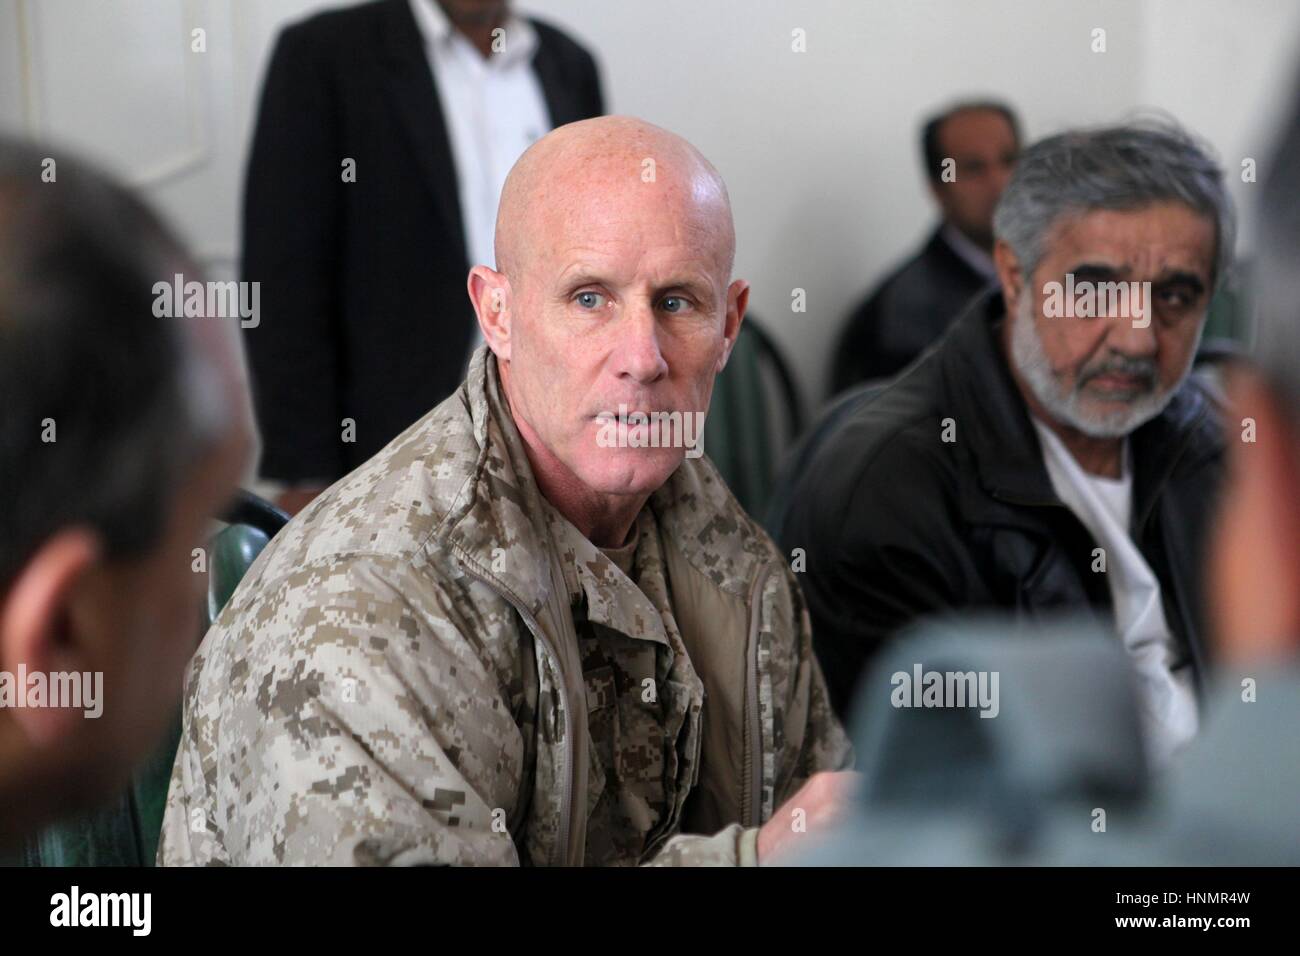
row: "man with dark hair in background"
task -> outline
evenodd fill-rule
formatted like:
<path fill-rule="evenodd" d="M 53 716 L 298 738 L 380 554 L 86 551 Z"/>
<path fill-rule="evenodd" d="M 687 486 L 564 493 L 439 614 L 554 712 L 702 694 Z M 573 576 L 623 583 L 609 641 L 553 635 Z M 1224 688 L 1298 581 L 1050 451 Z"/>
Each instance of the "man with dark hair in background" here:
<path fill-rule="evenodd" d="M 864 381 L 885 378 L 905 367 L 938 337 L 974 295 L 997 280 L 992 258 L 994 209 L 1014 167 L 1020 144 L 1019 122 L 1009 107 L 993 101 L 975 101 L 955 105 L 925 123 L 920 141 L 929 189 L 943 217 L 920 251 L 888 276 L 850 315 L 841 334 L 832 375 L 832 393 L 838 393 Z"/>
<path fill-rule="evenodd" d="M 242 278 L 260 282 L 262 322 L 244 334 L 263 449 L 259 474 L 274 483 L 279 505 L 295 513 L 325 487 L 372 456 L 399 432 L 457 389 L 477 337 L 475 319 L 464 294 L 464 277 L 472 263 L 491 262 L 496 204 L 507 172 L 526 147 L 554 127 L 604 112 L 596 65 L 584 47 L 550 24 L 511 15 L 508 0 L 379 0 L 320 14 L 283 30 L 271 55 L 249 159 L 244 202 Z"/>
<path fill-rule="evenodd" d="M 76 161 L 0 137 L 0 501 L 0 774 L 0 849 L 11 849 L 23 835 L 122 789 L 134 765 L 156 746 L 179 698 L 182 671 L 197 641 L 205 575 L 192 571 L 192 549 L 201 544 L 209 521 L 233 492 L 251 451 L 251 434 L 232 336 L 212 319 L 158 317 L 153 286 L 194 267 L 171 233 L 132 195 Z"/>

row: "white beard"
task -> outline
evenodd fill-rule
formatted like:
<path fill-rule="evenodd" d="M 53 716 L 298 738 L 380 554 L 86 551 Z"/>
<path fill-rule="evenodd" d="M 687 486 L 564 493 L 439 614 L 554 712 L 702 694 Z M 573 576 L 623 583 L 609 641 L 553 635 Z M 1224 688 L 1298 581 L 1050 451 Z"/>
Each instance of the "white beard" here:
<path fill-rule="evenodd" d="M 1163 392 L 1154 387 L 1148 392 L 1137 396 L 1112 412 L 1104 413 L 1088 410 L 1087 399 L 1078 382 L 1069 392 L 1064 391 L 1050 364 L 1034 321 L 1033 311 L 1035 303 L 1027 290 L 1021 297 L 1018 313 L 1014 318 L 1011 333 L 1011 361 L 1043 408 L 1054 418 L 1089 436 L 1096 438 L 1117 438 L 1126 436 L 1161 413 L 1165 408 L 1190 371 L 1191 361 L 1175 384 Z M 1195 346 L 1190 354 L 1195 355 Z"/>

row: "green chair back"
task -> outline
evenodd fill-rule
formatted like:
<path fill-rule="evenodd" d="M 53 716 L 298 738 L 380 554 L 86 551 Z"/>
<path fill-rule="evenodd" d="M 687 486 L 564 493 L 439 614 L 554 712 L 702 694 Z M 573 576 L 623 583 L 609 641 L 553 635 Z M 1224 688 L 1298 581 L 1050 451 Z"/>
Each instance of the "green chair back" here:
<path fill-rule="evenodd" d="M 791 373 L 777 345 L 751 315 L 744 320 L 727 366 L 716 380 L 704 434 L 704 449 L 741 505 L 752 517 L 762 517 L 772 490 L 778 460 L 802 426 L 802 407 Z"/>

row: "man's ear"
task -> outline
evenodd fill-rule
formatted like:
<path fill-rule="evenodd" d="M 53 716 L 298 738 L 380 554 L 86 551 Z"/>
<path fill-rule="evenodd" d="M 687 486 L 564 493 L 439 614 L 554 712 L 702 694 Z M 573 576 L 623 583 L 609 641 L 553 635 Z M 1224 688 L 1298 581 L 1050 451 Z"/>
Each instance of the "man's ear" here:
<path fill-rule="evenodd" d="M 511 286 L 506 276 L 486 266 L 478 265 L 471 269 L 467 282 L 468 292 L 486 343 L 501 361 L 510 361 L 511 324 Z"/>
<path fill-rule="evenodd" d="M 1026 292 L 1025 281 L 1019 261 L 1011 247 L 1005 240 L 999 239 L 994 243 L 993 258 L 1008 314 L 1013 315 L 1017 314 L 1020 296 Z"/>
<path fill-rule="evenodd" d="M 16 678 L 20 665 L 27 675 L 45 674 L 48 689 L 52 673 L 83 670 L 94 657 L 85 650 L 83 635 L 76 633 L 71 608 L 79 585 L 99 560 L 102 552 L 99 536 L 86 528 L 70 528 L 59 532 L 42 544 L 11 583 L 0 607 L 0 667 Z M 78 709 L 44 706 L 7 709 L 19 727 L 35 745 L 48 744 L 63 736 L 76 720 L 84 718 Z M 18 694 L 25 694 L 27 687 L 16 687 Z"/>
<path fill-rule="evenodd" d="M 727 304 L 724 328 L 724 345 L 714 373 L 720 373 L 725 367 L 736 341 L 746 311 L 750 288 L 749 283 L 744 280 L 735 280 L 730 284 L 727 294 Z"/>

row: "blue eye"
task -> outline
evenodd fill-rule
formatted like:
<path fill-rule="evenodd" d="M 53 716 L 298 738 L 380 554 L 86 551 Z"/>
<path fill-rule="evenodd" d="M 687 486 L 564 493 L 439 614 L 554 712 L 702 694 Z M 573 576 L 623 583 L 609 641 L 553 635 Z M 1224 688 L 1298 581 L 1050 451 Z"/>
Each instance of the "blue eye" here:
<path fill-rule="evenodd" d="M 604 303 L 604 296 L 599 293 L 588 291 L 577 293 L 575 300 L 582 308 L 591 310 L 599 308 Z"/>
<path fill-rule="evenodd" d="M 688 307 L 688 303 L 684 298 L 676 296 L 669 296 L 664 299 L 662 303 L 664 310 L 671 313 L 675 313 L 683 311 Z"/>

